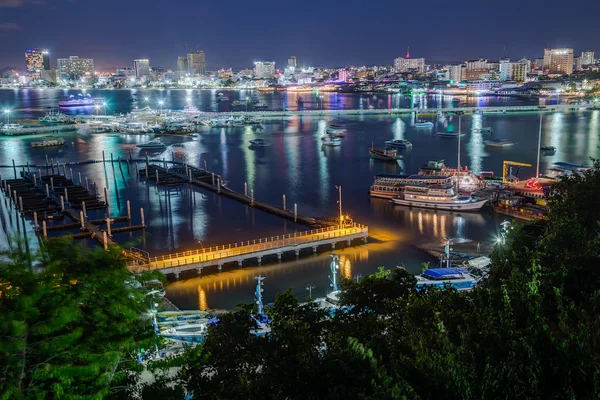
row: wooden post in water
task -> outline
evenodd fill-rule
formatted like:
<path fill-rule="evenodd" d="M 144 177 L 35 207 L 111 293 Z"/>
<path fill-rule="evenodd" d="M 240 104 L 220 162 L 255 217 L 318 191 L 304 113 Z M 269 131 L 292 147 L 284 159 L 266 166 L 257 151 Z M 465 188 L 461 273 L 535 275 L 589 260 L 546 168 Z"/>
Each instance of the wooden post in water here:
<path fill-rule="evenodd" d="M 284 193 L 282 197 L 283 201 L 283 210 L 287 209 L 286 208 L 286 196 Z"/>
<path fill-rule="evenodd" d="M 143 208 L 140 208 L 141 224 L 144 228 L 146 227 L 145 223 L 145 219 L 144 212 Z"/>
<path fill-rule="evenodd" d="M 88 193 L 90 192 L 89 187 L 89 181 L 87 177 L 85 178 L 86 188 L 86 189 Z"/>
<path fill-rule="evenodd" d="M 67 203 L 69 202 L 68 195 L 68 189 L 66 188 L 65 187 L 64 192 L 65 199 Z"/>
<path fill-rule="evenodd" d="M 42 222 L 43 236 L 45 240 L 47 237 L 47 229 L 46 222 L 44 219 Z"/>
<path fill-rule="evenodd" d="M 205 158 L 204 160 L 204 167 L 206 168 L 204 168 L 207 173 L 207 162 Z"/>
<path fill-rule="evenodd" d="M 297 205 L 298 204 L 294 203 L 294 222 L 297 222 Z"/>
<path fill-rule="evenodd" d="M 29 162 L 27 162 L 27 172 L 30 173 L 30 169 Z"/>
<path fill-rule="evenodd" d="M 158 186 L 159 182 L 159 174 L 158 170 L 155 170 L 156 174 L 156 183 Z"/>
<path fill-rule="evenodd" d="M 81 172 L 78 172 L 78 177 L 80 187 L 82 185 L 82 181 Z"/>
<path fill-rule="evenodd" d="M 217 181 L 217 193 L 219 193 L 220 195 L 221 189 L 221 178 L 218 178 Z"/>
<path fill-rule="evenodd" d="M 71 167 L 70 170 L 70 179 L 73 183 L 74 182 L 73 179 L 73 171 Z"/>
<path fill-rule="evenodd" d="M 23 197 L 19 196 L 19 207 L 22 214 L 23 212 L 23 205 L 22 198 Z"/>
<path fill-rule="evenodd" d="M 98 198 L 97 189 L 97 185 L 95 181 L 93 185 L 94 191 L 94 195 L 97 199 Z"/>
<path fill-rule="evenodd" d="M 251 206 L 254 206 L 254 191 L 255 190 L 251 189 Z"/>
<path fill-rule="evenodd" d="M 40 178 L 41 180 L 42 176 L 41 169 L 40 167 L 38 170 L 38 175 Z"/>
<path fill-rule="evenodd" d="M 13 202 L 15 209 L 18 209 L 18 201 L 17 194 L 16 190 L 13 190 Z"/>
<path fill-rule="evenodd" d="M 105 164 L 105 153 L 103 149 L 102 151 L 102 155 L 103 165 Z"/>
<path fill-rule="evenodd" d="M 49 198 L 50 198 L 49 187 L 47 183 L 45 185 L 46 193 L 46 197 Z"/>
<path fill-rule="evenodd" d="M 110 155 L 110 159 L 112 165 L 113 163 L 113 153 L 111 152 Z"/>
<path fill-rule="evenodd" d="M 35 210 L 33 214 L 34 222 L 34 228 L 37 229 L 39 228 L 38 222 L 38 218 L 37 213 Z"/>
<path fill-rule="evenodd" d="M 54 182 L 53 177 L 50 178 L 51 186 L 51 190 L 54 191 Z"/>
<path fill-rule="evenodd" d="M 84 213 L 83 211 L 80 211 L 80 220 L 81 228 L 79 229 L 84 230 L 85 230 Z"/>
<path fill-rule="evenodd" d="M 33 174 L 34 186 L 35 187 L 37 187 L 37 179 L 36 174 Z"/>
<path fill-rule="evenodd" d="M 108 191 L 106 187 L 104 189 L 104 194 L 105 202 L 108 208 L 109 203 L 108 196 Z"/>
<path fill-rule="evenodd" d="M 245 182 L 244 185 L 244 194 L 247 198 L 248 197 L 248 193 L 247 182 Z"/>
<path fill-rule="evenodd" d="M 109 236 L 112 237 L 111 230 L 111 222 L 110 217 L 107 217 L 106 219 L 107 231 Z"/>
<path fill-rule="evenodd" d="M 130 202 L 128 199 L 126 204 L 127 208 L 127 216 L 129 221 L 131 221 L 131 213 Z"/>
<path fill-rule="evenodd" d="M 104 230 L 103 235 L 104 249 L 107 250 L 108 250 L 108 241 L 107 232 L 105 231 Z"/>
<path fill-rule="evenodd" d="M 13 158 L 12 162 L 14 174 L 14 179 L 17 179 L 17 176 L 15 162 Z"/>
<path fill-rule="evenodd" d="M 214 187 L 215 183 L 215 179 L 214 172 L 210 173 L 212 174 L 212 184 Z"/>
<path fill-rule="evenodd" d="M 65 209 L 64 197 L 61 194 L 60 198 L 61 206 L 61 211 L 63 211 L 64 213 Z"/>
<path fill-rule="evenodd" d="M 84 217 L 87 218 L 87 213 L 86 208 L 85 201 L 82 201 L 82 209 Z"/>

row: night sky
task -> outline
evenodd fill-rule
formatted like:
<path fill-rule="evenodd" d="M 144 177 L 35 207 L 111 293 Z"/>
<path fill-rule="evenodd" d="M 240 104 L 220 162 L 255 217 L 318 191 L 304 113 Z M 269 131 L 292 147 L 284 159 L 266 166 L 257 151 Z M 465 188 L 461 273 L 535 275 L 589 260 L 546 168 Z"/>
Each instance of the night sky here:
<path fill-rule="evenodd" d="M 481 57 L 496 59 L 503 55 L 514 58 L 542 56 L 544 47 L 573 47 L 576 55 L 586 49 L 599 50 L 600 40 L 597 18 L 600 13 L 600 0 L 579 0 L 572 2 L 553 0 L 515 0 L 493 1 L 458 0 L 411 1 L 393 0 L 298 0 L 292 1 L 278 0 L 230 1 L 184 0 L 0 0 L 0 68 L 8 66 L 24 69 L 24 51 L 28 48 L 49 48 L 52 66 L 56 66 L 56 58 L 74 55 L 94 58 L 97 71 L 107 70 L 118 66 L 131 66 L 133 58 L 149 58 L 152 65 L 175 67 L 177 56 L 186 54 L 185 40 L 192 50 L 197 48 L 206 51 L 208 69 L 227 67 L 238 69 L 251 66 L 254 60 L 274 60 L 280 68 L 290 55 L 297 56 L 301 65 L 343 66 L 348 65 L 390 65 L 395 57 L 405 55 L 407 46 L 411 47 L 411 55 L 437 61 L 457 61 Z"/>

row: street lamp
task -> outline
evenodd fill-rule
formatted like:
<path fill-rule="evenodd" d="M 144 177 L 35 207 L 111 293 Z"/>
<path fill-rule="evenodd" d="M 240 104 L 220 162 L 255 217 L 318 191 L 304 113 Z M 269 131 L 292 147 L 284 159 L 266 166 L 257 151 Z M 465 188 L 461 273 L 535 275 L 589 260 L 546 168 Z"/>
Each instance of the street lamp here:
<path fill-rule="evenodd" d="M 3 111 L 5 115 L 6 123 L 7 125 L 10 124 L 10 114 L 11 110 L 9 109 L 4 109 Z"/>
<path fill-rule="evenodd" d="M 309 299 L 312 300 L 312 290 L 316 288 L 314 285 L 310 284 L 308 284 L 306 288 L 307 291 L 309 291 Z"/>
<path fill-rule="evenodd" d="M 161 100 L 157 103 L 159 103 L 161 110 L 162 111 L 164 103 L 164 102 L 165 101 Z"/>
<path fill-rule="evenodd" d="M 343 227 L 343 222 L 342 205 L 342 187 L 336 185 L 336 189 L 338 189 L 339 198 L 338 202 L 339 206 L 339 226 L 341 230 Z"/>
<path fill-rule="evenodd" d="M 98 111 L 100 107 L 100 105 L 96 104 L 95 107 L 96 115 L 98 115 Z"/>

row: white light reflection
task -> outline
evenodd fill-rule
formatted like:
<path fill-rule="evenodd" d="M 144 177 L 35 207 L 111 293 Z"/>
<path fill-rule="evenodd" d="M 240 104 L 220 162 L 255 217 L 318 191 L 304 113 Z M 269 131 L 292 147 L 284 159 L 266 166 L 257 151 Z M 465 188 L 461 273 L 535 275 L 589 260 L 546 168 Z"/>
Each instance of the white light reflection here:
<path fill-rule="evenodd" d="M 482 126 L 482 114 L 474 114 L 472 117 L 472 130 L 469 141 L 467 145 L 467 150 L 470 161 L 469 167 L 475 174 L 479 174 L 481 172 L 482 168 L 483 157 L 485 156 L 485 146 L 481 132 Z"/>
<path fill-rule="evenodd" d="M 318 127 L 315 136 L 315 145 L 317 146 L 318 162 L 319 170 L 320 186 L 321 204 L 323 205 L 327 204 L 329 197 L 330 185 L 329 181 L 328 160 L 327 156 L 323 148 L 321 138 L 325 133 L 327 122 L 322 119 L 318 121 Z"/>

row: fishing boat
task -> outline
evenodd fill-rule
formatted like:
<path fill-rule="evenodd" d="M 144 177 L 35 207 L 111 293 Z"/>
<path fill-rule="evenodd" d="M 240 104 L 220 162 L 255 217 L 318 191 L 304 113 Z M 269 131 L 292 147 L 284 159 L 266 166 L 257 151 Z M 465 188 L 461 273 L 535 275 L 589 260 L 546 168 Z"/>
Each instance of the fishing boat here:
<path fill-rule="evenodd" d="M 53 137 L 47 137 L 40 140 L 31 142 L 31 147 L 36 148 L 47 147 L 51 147 L 62 146 L 65 144 L 65 140 L 63 138 Z"/>
<path fill-rule="evenodd" d="M 440 210 L 457 211 L 479 211 L 489 199 L 478 199 L 474 198 L 469 195 L 459 195 L 455 185 L 451 184 L 438 185 L 416 184 L 406 185 L 402 194 L 392 199 L 393 204 L 399 205 Z"/>
<path fill-rule="evenodd" d="M 514 143 L 507 139 L 492 139 L 490 140 L 484 141 L 484 142 L 486 146 L 503 148 L 510 147 L 514 145 Z"/>
<path fill-rule="evenodd" d="M 151 150 L 154 149 L 158 150 L 167 148 L 166 147 L 166 146 L 162 141 L 160 138 L 157 138 L 152 140 L 145 144 L 138 144 L 137 147 L 143 149 L 147 149 Z"/>
<path fill-rule="evenodd" d="M 417 128 L 430 128 L 434 126 L 434 123 L 430 121 L 422 121 L 418 120 L 420 121 L 415 122 L 414 127 Z"/>
<path fill-rule="evenodd" d="M 417 280 L 417 288 L 433 287 L 440 288 L 444 288 L 448 287 L 453 288 L 459 291 L 463 291 L 470 290 L 476 287 L 477 283 L 477 279 L 470 274 L 466 269 L 453 267 L 454 268 L 439 268 L 427 269 L 421 274 L 416 276 Z"/>
<path fill-rule="evenodd" d="M 342 142 L 343 141 L 339 138 L 331 137 L 325 137 L 323 140 L 323 146 L 340 146 Z"/>
<path fill-rule="evenodd" d="M 259 147 L 266 147 L 271 145 L 272 144 L 268 141 L 267 140 L 258 138 L 258 139 L 249 140 L 249 142 L 252 146 Z"/>
<path fill-rule="evenodd" d="M 397 139 L 395 140 L 391 140 L 385 141 L 385 145 L 390 147 L 399 148 L 411 148 L 413 144 L 409 141 L 404 139 Z"/>
<path fill-rule="evenodd" d="M 396 149 L 385 148 L 384 151 L 376 150 L 372 144 L 372 148 L 369 149 L 370 156 L 372 159 L 384 161 L 389 161 L 393 162 L 402 158 L 398 153 Z"/>
<path fill-rule="evenodd" d="M 463 133 L 455 132 L 451 132 L 445 131 L 447 132 L 436 132 L 437 136 L 444 138 L 456 138 L 465 136 L 465 134 Z"/>

